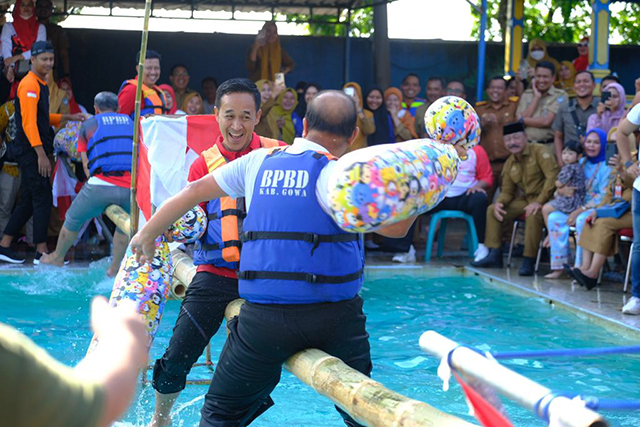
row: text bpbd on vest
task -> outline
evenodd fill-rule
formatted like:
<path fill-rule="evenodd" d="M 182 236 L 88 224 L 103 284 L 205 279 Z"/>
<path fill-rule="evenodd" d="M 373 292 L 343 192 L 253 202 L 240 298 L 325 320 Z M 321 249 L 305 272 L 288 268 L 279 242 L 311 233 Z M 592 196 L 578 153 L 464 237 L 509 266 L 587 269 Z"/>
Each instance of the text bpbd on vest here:
<path fill-rule="evenodd" d="M 309 182 L 309 173 L 305 170 L 281 170 L 265 170 L 261 180 L 259 192 L 260 195 L 290 196 L 307 197 L 307 192 L 306 188 Z"/>

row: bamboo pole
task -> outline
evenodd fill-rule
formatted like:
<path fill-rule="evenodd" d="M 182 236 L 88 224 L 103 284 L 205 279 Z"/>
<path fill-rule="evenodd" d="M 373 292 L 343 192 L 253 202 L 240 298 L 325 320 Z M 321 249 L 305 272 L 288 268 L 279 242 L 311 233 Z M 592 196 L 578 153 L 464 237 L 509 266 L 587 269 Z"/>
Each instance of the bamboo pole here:
<path fill-rule="evenodd" d="M 425 403 L 408 398 L 385 387 L 379 383 L 351 368 L 339 359 L 316 349 L 307 349 L 293 355 L 285 363 L 285 368 L 316 391 L 325 396 L 351 415 L 357 422 L 370 426 L 419 427 L 467 427 L 473 424 L 439 410 Z M 240 299 L 232 302 L 227 306 L 225 313 L 227 320 L 238 315 L 245 300 Z"/>
<path fill-rule="evenodd" d="M 104 212 L 111 221 L 122 231 L 127 235 L 131 236 L 130 230 L 130 215 L 121 207 L 117 205 L 112 204 L 107 207 Z"/>
<path fill-rule="evenodd" d="M 501 394 L 515 401 L 523 407 L 535 412 L 536 403 L 542 399 L 550 396 L 551 390 L 485 357 L 466 347 L 459 347 L 457 343 L 433 331 L 428 331 L 421 335 L 419 342 L 422 349 L 437 358 L 450 357 L 452 367 L 466 376 L 485 382 L 494 388 Z M 608 423 L 597 413 L 587 408 L 581 404 L 565 397 L 556 397 L 549 405 L 549 416 L 560 421 L 562 427 L 607 427 Z"/>
<path fill-rule="evenodd" d="M 139 219 L 139 208 L 136 198 L 137 193 L 136 184 L 138 172 L 139 142 L 140 121 L 144 67 L 146 57 L 149 23 L 152 0 L 145 0 L 145 11 L 138 68 L 137 85 L 135 103 L 134 126 L 133 148 L 131 174 L 131 193 L 130 198 L 131 202 L 130 231 L 130 236 L 133 236 L 138 231 Z"/>

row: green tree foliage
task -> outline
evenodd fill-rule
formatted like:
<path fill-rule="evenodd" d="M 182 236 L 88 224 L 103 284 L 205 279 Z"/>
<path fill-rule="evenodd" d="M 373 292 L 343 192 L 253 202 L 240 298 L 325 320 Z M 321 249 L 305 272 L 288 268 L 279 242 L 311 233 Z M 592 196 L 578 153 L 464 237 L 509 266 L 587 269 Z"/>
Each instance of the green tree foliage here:
<path fill-rule="evenodd" d="M 317 36 L 334 36 L 341 37 L 345 36 L 346 29 L 346 25 L 340 24 L 336 24 L 336 16 L 322 15 L 314 15 L 312 23 L 305 22 L 310 20 L 310 16 L 302 14 L 288 14 L 286 17 L 287 22 L 299 22 L 305 29 L 308 35 Z M 351 16 L 351 28 L 350 35 L 353 37 L 370 37 L 373 33 L 373 8 L 364 8 L 352 11 Z M 348 10 L 343 10 L 339 17 L 341 22 L 347 22 L 348 18 Z"/>
<path fill-rule="evenodd" d="M 591 7 L 588 0 L 525 0 L 524 37 L 527 41 L 537 37 L 549 42 L 562 43 L 574 43 L 590 33 L 591 13 Z M 640 4 L 634 3 L 616 3 L 611 6 L 613 12 L 611 19 L 611 35 L 620 38 L 629 44 L 637 44 L 640 40 Z M 486 34 L 488 40 L 504 40 L 506 25 L 508 0 L 488 0 L 488 30 Z M 473 7 L 471 9 L 476 21 L 472 30 L 472 36 L 479 37 L 480 15 Z"/>

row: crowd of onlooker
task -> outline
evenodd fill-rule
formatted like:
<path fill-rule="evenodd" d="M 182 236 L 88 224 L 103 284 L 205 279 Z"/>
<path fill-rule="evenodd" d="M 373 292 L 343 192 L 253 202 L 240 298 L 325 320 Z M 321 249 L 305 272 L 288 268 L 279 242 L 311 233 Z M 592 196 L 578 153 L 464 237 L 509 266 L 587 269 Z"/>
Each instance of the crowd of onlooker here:
<path fill-rule="evenodd" d="M 631 107 L 640 102 L 640 78 L 636 83 L 636 96 L 631 102 L 615 73 L 603 78 L 599 84 L 588 69 L 588 41 L 586 37 L 577 45 L 578 55 L 574 61 L 557 61 L 549 55 L 543 40 L 531 40 L 527 55 L 513 78 L 491 77 L 486 85 L 486 100 L 475 105 L 482 127 L 481 141 L 461 164 L 458 177 L 445 199 L 434 211 L 459 210 L 473 216 L 479 243 L 472 264 L 479 267 L 502 267 L 504 236 L 508 235 L 513 221 L 524 222 L 524 242 L 521 275 L 532 275 L 541 240 L 548 249 L 552 271 L 546 278 L 558 278 L 566 274 L 590 288 L 594 286 L 607 258 L 617 253 L 617 234 L 621 229 L 632 228 L 630 210 L 632 182 L 626 171 L 634 143 L 628 154 L 616 155 L 616 136 Z M 29 70 L 30 46 L 41 40 L 51 40 L 55 53 L 55 65 L 48 77 L 50 96 L 50 113 L 68 114 L 87 113 L 87 109 L 76 102 L 69 74 L 68 45 L 63 29 L 49 22 L 52 9 L 51 0 L 18 0 L 13 13 L 14 22 L 5 24 L 1 32 L 4 74 L 11 87 L 8 101 L 0 107 L 0 131 L 6 148 L 15 136 L 14 99 L 19 82 Z M 429 106 L 443 96 L 455 96 L 465 99 L 470 91 L 462 81 L 436 76 L 425 77 L 410 73 L 403 77 L 400 87 L 371 87 L 364 90 L 357 82 L 347 82 L 342 88 L 357 105 L 360 134 L 350 149 L 426 137 L 424 118 Z M 303 132 L 302 122 L 309 102 L 324 88 L 313 82 L 298 82 L 295 86 L 286 84 L 286 77 L 296 64 L 281 46 L 275 23 L 267 22 L 247 51 L 246 69 L 261 93 L 261 117 L 255 129 L 257 134 L 290 143 Z M 148 50 L 145 60 L 142 114 L 194 115 L 214 113 L 218 83 L 214 77 L 206 77 L 197 88 L 192 84 L 187 63 L 175 64 L 169 69 L 167 83 L 161 85 L 161 54 Z M 19 193 L 20 172 L 9 156 L 5 155 L 0 178 L 0 231 L 6 226 Z M 404 239 L 367 238 L 367 249 L 394 252 L 393 261 L 406 262 L 416 261 L 414 237 L 419 221 Z M 133 117 L 137 82 L 135 78 L 123 82 L 118 92 L 119 112 Z M 80 183 L 87 179 L 80 164 L 67 150 L 60 154 Z M 64 215 L 54 209 L 49 226 L 49 233 L 55 236 Z M 575 259 L 571 260 L 570 235 L 577 243 Z M 25 230 L 27 244 L 33 243 L 29 223 Z M 63 121 L 51 131 L 69 131 Z M 615 216 L 603 212 L 612 205 L 616 207 Z"/>

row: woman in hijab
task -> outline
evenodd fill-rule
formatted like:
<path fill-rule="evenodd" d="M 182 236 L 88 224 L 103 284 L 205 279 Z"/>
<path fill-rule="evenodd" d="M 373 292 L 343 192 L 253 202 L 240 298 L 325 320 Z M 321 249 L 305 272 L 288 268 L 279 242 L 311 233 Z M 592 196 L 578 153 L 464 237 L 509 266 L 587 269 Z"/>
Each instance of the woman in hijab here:
<path fill-rule="evenodd" d="M 560 67 L 558 71 L 558 77 L 554 85 L 556 88 L 562 89 L 566 91 L 570 97 L 575 97 L 576 95 L 573 89 L 574 81 L 576 73 L 576 70 L 572 62 L 568 61 L 563 61 L 560 63 Z"/>
<path fill-rule="evenodd" d="M 319 85 L 311 82 L 306 84 L 304 89 L 298 97 L 299 101 L 296 111 L 299 117 L 304 118 L 309 104 L 321 90 Z"/>
<path fill-rule="evenodd" d="M 345 93 L 353 98 L 356 104 L 357 118 L 357 125 L 360 130 L 359 134 L 355 140 L 349 148 L 349 152 L 362 148 L 367 147 L 367 137 L 375 132 L 376 128 L 372 112 L 366 109 L 363 109 L 363 101 L 362 90 L 359 84 L 354 82 L 350 82 L 344 85 L 343 89 Z"/>
<path fill-rule="evenodd" d="M 166 110 L 166 114 L 171 115 L 183 115 L 186 113 L 183 111 L 178 109 L 176 102 L 176 98 L 174 90 L 171 85 L 167 84 L 162 84 L 158 86 L 162 91 L 165 97 Z"/>
<path fill-rule="evenodd" d="M 58 87 L 66 92 L 66 97 L 69 103 L 70 113 L 72 114 L 79 113 L 88 114 L 88 113 L 85 107 L 77 103 L 75 99 L 71 82 L 69 78 L 65 77 L 58 82 Z"/>
<path fill-rule="evenodd" d="M 292 144 L 295 138 L 302 135 L 302 119 L 294 112 L 298 102 L 296 90 L 292 88 L 286 88 L 277 98 L 276 105 L 272 108 L 267 117 L 267 121 L 275 138 L 285 142 L 288 144 Z"/>
<path fill-rule="evenodd" d="M 248 53 L 246 63 L 246 67 L 250 74 L 250 79 L 254 81 L 263 79 L 275 81 L 275 74 L 281 72 L 285 74 L 289 73 L 294 67 L 295 63 L 287 53 L 281 46 L 280 41 L 275 22 L 271 21 L 265 23 L 263 27 L 258 34 Z"/>
<path fill-rule="evenodd" d="M 376 145 L 395 142 L 395 136 L 393 130 L 393 123 L 384 101 L 384 95 L 382 89 L 378 87 L 373 87 L 367 94 L 366 101 L 365 103 L 368 110 L 372 112 L 375 124 L 375 132 L 367 136 L 367 142 L 368 146 Z"/>
<path fill-rule="evenodd" d="M 618 83 L 612 82 L 614 83 L 609 83 L 604 87 L 602 94 L 608 92 L 610 93 L 609 98 L 604 102 L 599 102 L 597 109 L 597 113 L 590 116 L 588 120 L 587 128 L 598 128 L 608 133 L 612 128 L 618 126 L 619 121 L 625 116 L 625 112 L 626 94 L 624 88 Z"/>
<path fill-rule="evenodd" d="M 267 120 L 267 118 L 271 110 L 276 104 L 276 99 L 279 94 L 273 90 L 277 90 L 271 81 L 264 79 L 256 81 L 256 85 L 261 94 L 261 108 L 262 112 L 260 120 L 253 131 L 257 134 L 269 138 L 274 138 L 271 128 Z"/>
<path fill-rule="evenodd" d="M 414 118 L 407 110 L 402 108 L 402 93 L 399 88 L 391 87 L 384 92 L 384 98 L 386 106 L 392 120 L 393 130 L 396 142 L 400 142 L 412 139 L 417 139 L 418 135 L 415 133 Z"/>
<path fill-rule="evenodd" d="M 36 18 L 34 11 L 35 9 L 34 0 L 17 0 L 12 14 L 14 21 L 5 23 L 0 34 L 0 40 L 2 44 L 2 55 L 4 59 L 5 70 L 7 79 L 13 83 L 15 78 L 14 71 L 14 67 L 15 63 L 21 60 L 30 60 L 31 56 L 31 47 L 37 41 L 43 41 L 47 38 L 45 26 L 39 23 Z M 15 95 L 15 90 L 12 90 L 12 95 Z"/>
<path fill-rule="evenodd" d="M 546 246 L 550 245 L 551 257 L 551 268 L 554 272 L 544 277 L 553 279 L 561 277 L 563 268 L 568 274 L 572 269 L 568 264 L 570 259 L 569 228 L 574 225 L 576 229 L 576 241 L 580 242 L 580 235 L 587 219 L 595 207 L 601 204 L 609 186 L 611 175 L 611 169 L 605 162 L 606 156 L 607 134 L 602 130 L 597 128 L 588 130 L 584 144 L 584 152 L 586 156 L 579 161 L 583 167 L 586 183 L 585 204 L 568 215 L 559 211 L 555 211 L 549 214 L 548 219 L 549 236 L 545 242 Z M 582 263 L 582 251 L 579 246 L 576 251 L 575 267 L 579 268 Z"/>
<path fill-rule="evenodd" d="M 535 68 L 536 64 L 541 61 L 546 61 L 551 62 L 555 66 L 556 72 L 559 70 L 560 66 L 557 60 L 549 56 L 546 43 L 540 39 L 532 39 L 529 43 L 529 49 L 528 53 L 527 60 L 529 67 L 529 78 L 532 78 Z"/>
<path fill-rule="evenodd" d="M 196 92 L 191 92 L 186 95 L 183 101 L 182 106 L 182 110 L 188 115 L 199 115 L 204 114 L 204 107 L 202 98 L 200 94 Z"/>

